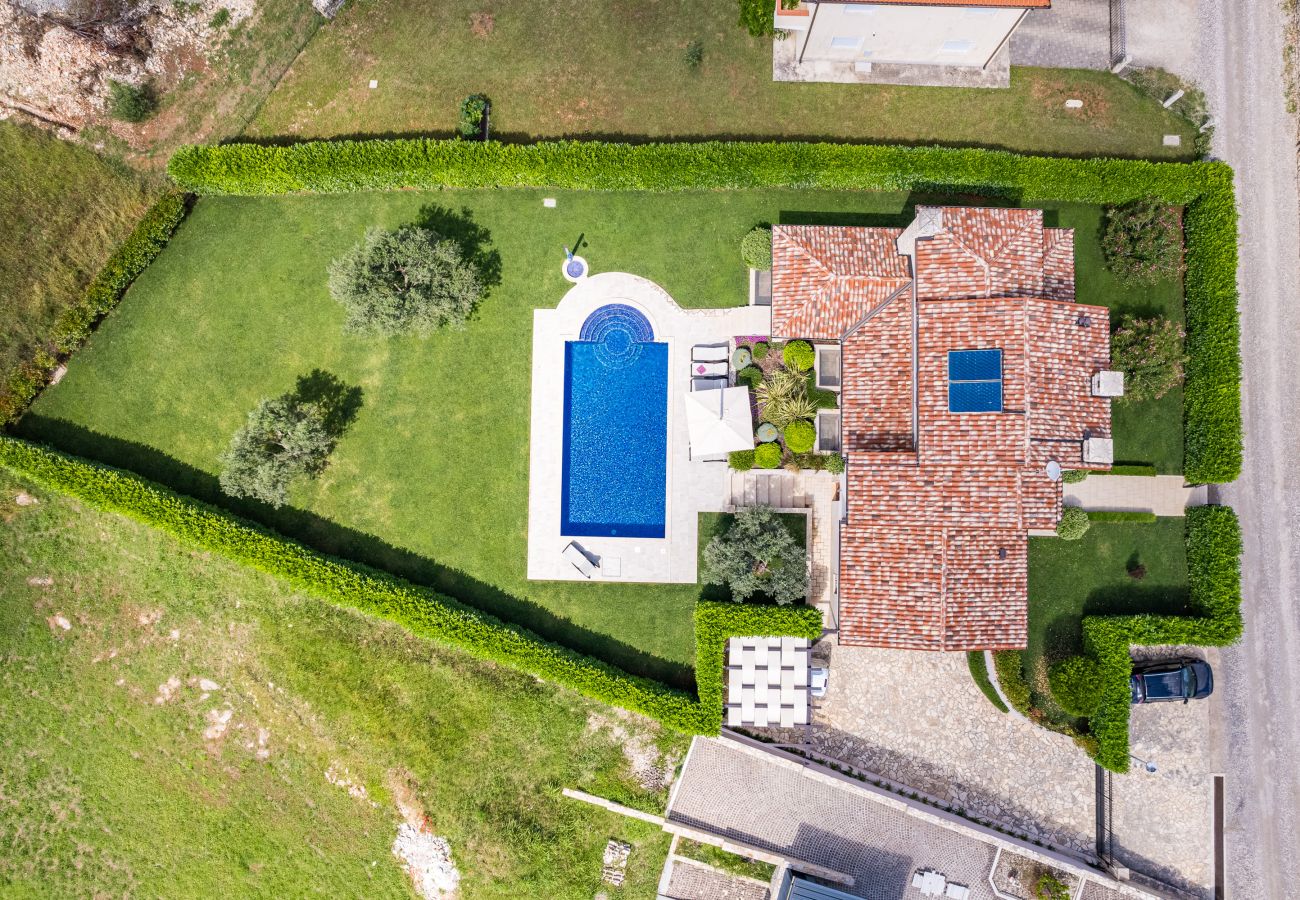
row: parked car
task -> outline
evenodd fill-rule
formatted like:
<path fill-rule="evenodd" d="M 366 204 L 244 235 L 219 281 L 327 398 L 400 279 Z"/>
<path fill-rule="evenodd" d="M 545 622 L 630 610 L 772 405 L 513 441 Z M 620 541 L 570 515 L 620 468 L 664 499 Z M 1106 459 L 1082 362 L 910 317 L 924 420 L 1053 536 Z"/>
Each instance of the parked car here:
<path fill-rule="evenodd" d="M 1213 690 L 1213 674 L 1210 666 L 1203 660 L 1185 657 L 1135 663 L 1131 678 L 1132 704 L 1180 701 L 1185 702 L 1210 696 Z"/>
<path fill-rule="evenodd" d="M 813 698 L 820 699 L 825 697 L 827 690 L 829 674 L 828 668 L 819 666 L 814 666 L 811 670 L 811 682 L 810 693 Z"/>

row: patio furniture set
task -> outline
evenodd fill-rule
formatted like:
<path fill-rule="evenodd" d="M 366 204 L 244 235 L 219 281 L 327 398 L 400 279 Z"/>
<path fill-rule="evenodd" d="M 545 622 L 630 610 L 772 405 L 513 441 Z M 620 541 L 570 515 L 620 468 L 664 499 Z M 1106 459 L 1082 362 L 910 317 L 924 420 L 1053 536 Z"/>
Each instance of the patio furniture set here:
<path fill-rule="evenodd" d="M 968 900 L 972 892 L 968 886 L 948 881 L 944 875 L 932 869 L 919 869 L 913 874 L 911 886 L 919 891 L 922 896 L 950 898 L 948 900 Z"/>

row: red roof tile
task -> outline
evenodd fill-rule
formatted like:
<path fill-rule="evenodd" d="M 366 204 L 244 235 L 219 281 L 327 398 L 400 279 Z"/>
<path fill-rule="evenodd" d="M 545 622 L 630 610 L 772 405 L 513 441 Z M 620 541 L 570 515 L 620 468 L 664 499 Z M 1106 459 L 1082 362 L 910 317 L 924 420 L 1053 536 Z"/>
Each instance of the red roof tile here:
<path fill-rule="evenodd" d="M 842 418 L 848 471 L 847 520 L 841 536 L 840 637 L 846 644 L 948 650 L 1023 647 L 1026 635 L 1028 530 L 1052 528 L 1060 518 L 1061 488 L 1044 471 L 1049 458 L 1077 468 L 1084 434 L 1110 434 L 1110 403 L 1090 395 L 1090 375 L 1109 364 L 1108 310 L 1074 303 L 1073 232 L 1043 227 L 1041 210 L 922 208 L 910 229 L 774 228 L 773 333 L 842 341 Z M 948 407 L 947 353 L 954 349 L 1002 350 L 1002 412 L 953 414 Z M 844 275 L 906 284 L 911 257 L 897 253 L 914 246 L 915 288 L 885 296 L 855 290 Z"/>
<path fill-rule="evenodd" d="M 772 334 L 792 338 L 836 340 L 911 282 L 907 258 L 898 254 L 895 243 L 901 229 L 778 225 L 773 228 L 773 292 Z"/>

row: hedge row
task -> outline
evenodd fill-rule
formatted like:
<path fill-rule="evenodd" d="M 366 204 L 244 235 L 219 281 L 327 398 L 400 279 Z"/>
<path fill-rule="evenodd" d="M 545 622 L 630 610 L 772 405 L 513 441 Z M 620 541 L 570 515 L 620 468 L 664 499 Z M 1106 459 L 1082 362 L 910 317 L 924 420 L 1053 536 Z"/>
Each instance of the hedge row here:
<path fill-rule="evenodd" d="M 0 465 L 45 487 L 71 495 L 93 507 L 120 514 L 165 531 L 190 546 L 207 550 L 283 579 L 290 584 L 336 604 L 395 622 L 414 633 L 562 684 L 590 697 L 648 715 L 685 732 L 717 734 L 722 718 L 723 650 L 728 637 L 739 635 L 820 637 L 821 613 L 810 607 L 771 607 L 701 602 L 696 611 L 697 673 L 699 699 L 655 681 L 627 673 L 440 594 L 375 569 L 318 553 L 229 513 L 171 491 L 130 473 L 81 459 L 8 436 L 0 435 Z"/>
<path fill-rule="evenodd" d="M 699 189 L 798 188 L 974 193 L 1023 203 L 1048 200 L 1114 204 L 1151 196 L 1186 208 L 1187 262 L 1186 291 L 1189 362 L 1184 391 L 1186 476 L 1196 482 L 1227 482 L 1236 478 L 1241 466 L 1240 367 L 1236 302 L 1236 215 L 1231 171 L 1224 163 L 1161 163 L 1133 160 L 1029 157 L 991 150 L 852 145 L 821 143 L 717 142 L 631 145 L 599 142 L 547 142 L 527 144 L 409 139 L 405 140 L 309 142 L 285 146 L 237 144 L 183 147 L 169 162 L 168 172 L 179 185 L 200 194 L 266 195 L 299 192 L 334 193 L 412 188 L 552 187 L 573 189 L 674 191 Z"/>
<path fill-rule="evenodd" d="M 110 257 L 76 303 L 64 312 L 53 326 L 49 347 L 37 353 L 34 359 L 10 375 L 0 396 L 0 422 L 8 423 L 19 415 L 46 384 L 61 359 L 73 353 L 85 341 L 97 321 L 115 307 L 132 282 L 159 254 L 187 213 L 187 197 L 183 192 L 173 191 L 166 194 L 148 210 L 127 238 Z"/>
<path fill-rule="evenodd" d="M 1197 615 L 1184 617 L 1147 615 L 1129 616 L 1087 616 L 1082 621 L 1085 650 L 1099 663 L 1102 686 L 1100 704 L 1090 720 L 1090 728 L 1098 743 L 1097 762 L 1115 772 L 1127 771 L 1129 760 L 1129 736 L 1131 645 L 1178 645 L 1223 646 L 1236 642 L 1242 631 L 1240 569 L 1242 543 L 1240 527 L 1234 511 L 1227 507 L 1210 506 L 1187 509 L 1186 538 L 1190 604 Z"/>
<path fill-rule="evenodd" d="M 1153 523 L 1158 519 L 1154 512 L 1134 511 L 1092 511 L 1088 513 L 1090 521 L 1094 522 L 1125 523 Z"/>
<path fill-rule="evenodd" d="M 1150 477 L 1159 475 L 1154 465 L 1146 464 L 1121 464 L 1119 465 L 1114 465 L 1108 470 L 1096 472 L 1095 474 L 1100 475 L 1129 476 Z"/>

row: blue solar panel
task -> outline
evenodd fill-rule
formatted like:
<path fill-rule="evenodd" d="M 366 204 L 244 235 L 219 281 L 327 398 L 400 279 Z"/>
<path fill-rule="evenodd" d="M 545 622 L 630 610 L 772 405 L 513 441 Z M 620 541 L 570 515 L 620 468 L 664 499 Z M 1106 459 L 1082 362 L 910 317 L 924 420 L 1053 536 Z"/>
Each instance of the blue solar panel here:
<path fill-rule="evenodd" d="M 1002 408 L 1002 385 L 1000 380 L 996 381 L 949 383 L 949 411 L 955 413 L 978 412 L 1000 412 Z"/>
<path fill-rule="evenodd" d="M 949 411 L 956 413 L 979 412 L 1002 412 L 1002 351 L 997 349 L 984 350 L 950 351 L 948 355 L 949 399 Z"/>
<path fill-rule="evenodd" d="M 983 381 L 1002 380 L 1002 351 L 998 349 L 983 350 L 951 351 L 948 355 L 948 377 L 950 381 Z"/>

